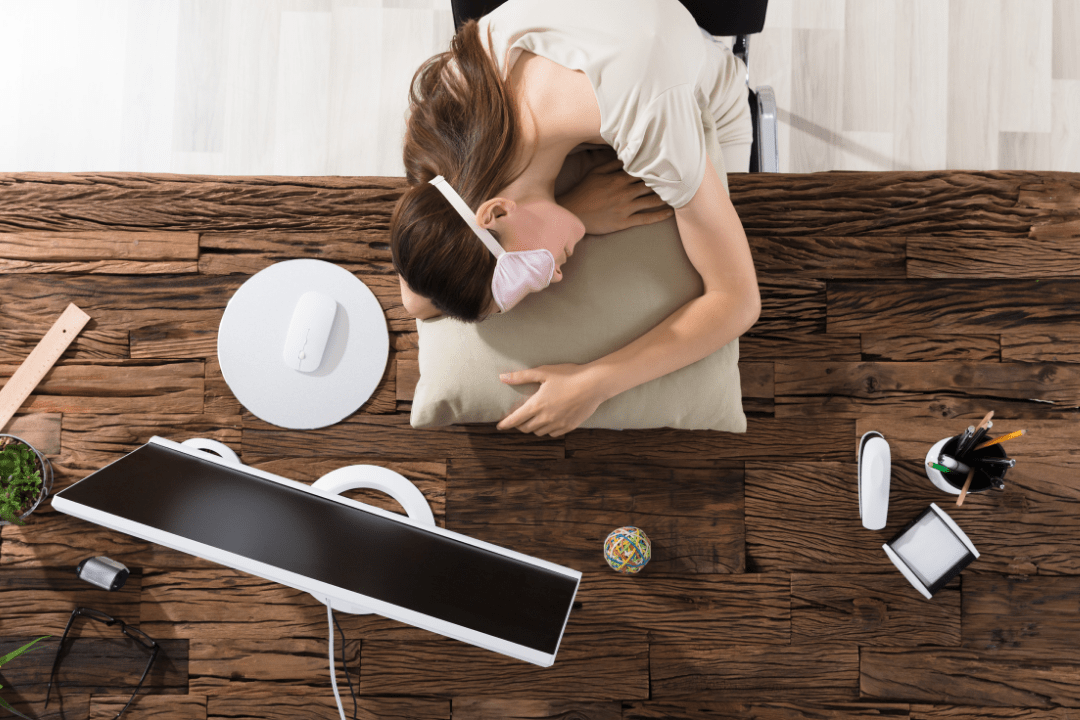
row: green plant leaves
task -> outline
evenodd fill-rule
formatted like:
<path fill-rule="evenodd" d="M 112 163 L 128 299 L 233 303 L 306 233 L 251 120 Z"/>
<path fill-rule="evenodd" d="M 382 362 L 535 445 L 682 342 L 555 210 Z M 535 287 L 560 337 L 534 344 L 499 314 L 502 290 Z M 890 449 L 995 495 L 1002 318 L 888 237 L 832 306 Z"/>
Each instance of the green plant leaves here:
<path fill-rule="evenodd" d="M 43 639 L 51 637 L 49 634 L 45 636 L 41 636 L 20 648 L 7 654 L 0 659 L 0 667 L 29 650 L 34 644 Z"/>
<path fill-rule="evenodd" d="M 27 500 L 35 497 L 40 493 L 42 480 L 37 465 L 37 456 L 31 448 L 21 442 L 11 442 L 0 450 L 0 519 L 20 525 L 26 524 L 18 517 Z"/>
<path fill-rule="evenodd" d="M 0 658 L 0 667 L 27 651 L 36 643 L 52 636 L 42 636 Z M 26 720 L 32 720 L 16 710 L 2 698 L 0 698 L 0 706 L 12 713 Z M 0 689 L 2 689 L 3 685 L 0 685 Z"/>
<path fill-rule="evenodd" d="M 2 698 L 0 698 L 0 707 L 3 707 L 15 715 L 26 720 L 32 720 L 32 719 L 16 710 Z"/>

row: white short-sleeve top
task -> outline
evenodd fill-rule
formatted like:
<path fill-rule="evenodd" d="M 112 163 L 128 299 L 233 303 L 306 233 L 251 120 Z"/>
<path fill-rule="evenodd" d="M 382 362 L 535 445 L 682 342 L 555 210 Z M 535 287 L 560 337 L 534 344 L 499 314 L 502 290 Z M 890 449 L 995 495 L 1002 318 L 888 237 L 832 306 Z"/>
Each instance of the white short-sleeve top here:
<path fill-rule="evenodd" d="M 489 26 L 495 55 L 499 59 L 501 71 L 508 74 L 523 49 L 573 70 L 583 71 L 590 81 L 601 112 L 600 136 L 614 148 L 627 173 L 640 178 L 674 209 L 691 201 L 704 176 L 706 165 L 705 128 L 717 123 L 739 92 L 745 104 L 746 88 L 738 82 L 739 67 L 733 55 L 721 53 L 678 0 L 509 0 L 479 20 L 480 38 L 486 45 Z"/>

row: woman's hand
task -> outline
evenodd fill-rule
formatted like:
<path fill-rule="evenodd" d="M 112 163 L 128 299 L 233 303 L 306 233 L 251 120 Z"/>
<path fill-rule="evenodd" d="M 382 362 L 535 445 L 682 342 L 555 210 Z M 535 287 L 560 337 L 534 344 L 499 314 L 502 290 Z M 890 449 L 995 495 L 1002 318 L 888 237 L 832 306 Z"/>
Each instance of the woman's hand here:
<path fill-rule="evenodd" d="M 659 196 L 640 179 L 630 175 L 623 170 L 621 161 L 616 159 L 594 168 L 569 191 L 556 199 L 557 203 L 574 213 L 585 224 L 586 234 L 601 235 L 641 225 L 654 223 L 674 216 L 674 209 L 662 201 Z"/>
<path fill-rule="evenodd" d="M 607 397 L 599 387 L 595 373 L 586 366 L 573 364 L 546 365 L 544 366 L 500 375 L 502 382 L 512 385 L 531 383 L 540 383 L 540 388 L 519 408 L 507 415 L 496 427 L 500 430 L 517 428 L 523 432 L 558 437 L 576 428 L 593 414 L 597 408 Z"/>

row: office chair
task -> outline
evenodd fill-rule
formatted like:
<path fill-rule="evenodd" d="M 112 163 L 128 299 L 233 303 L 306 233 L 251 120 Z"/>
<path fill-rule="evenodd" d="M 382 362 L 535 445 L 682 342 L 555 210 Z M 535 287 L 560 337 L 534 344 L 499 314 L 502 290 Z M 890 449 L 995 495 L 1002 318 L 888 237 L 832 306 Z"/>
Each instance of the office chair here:
<path fill-rule="evenodd" d="M 761 32 L 764 25 L 768 0 L 680 0 L 695 19 L 698 25 L 714 36 L 735 36 L 732 52 L 749 67 L 749 35 Z M 750 104 L 753 128 L 753 139 L 751 151 L 750 172 L 779 172 L 776 105 L 774 91 L 770 86 L 749 87 L 749 70 L 747 70 L 748 99 Z M 451 0 L 456 31 L 469 19 L 480 19 L 507 0 Z"/>

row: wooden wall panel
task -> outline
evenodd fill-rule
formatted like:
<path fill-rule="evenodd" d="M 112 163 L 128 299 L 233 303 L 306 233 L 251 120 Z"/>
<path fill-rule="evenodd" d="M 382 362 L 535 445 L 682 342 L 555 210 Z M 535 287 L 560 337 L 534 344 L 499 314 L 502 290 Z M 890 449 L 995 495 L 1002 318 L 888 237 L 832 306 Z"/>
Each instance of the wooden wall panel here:
<path fill-rule="evenodd" d="M 305 688 L 280 686 L 276 683 L 234 682 L 224 686 L 208 687 L 207 717 L 212 719 L 225 718 L 238 718 L 242 720 L 322 720 L 335 717 L 338 711 L 331 687 L 309 687 Z M 349 707 L 351 713 L 352 701 L 349 696 Z"/>
<path fill-rule="evenodd" d="M 257 688 L 250 688 L 240 683 L 232 683 L 230 687 L 224 688 L 208 699 L 207 709 L 209 719 L 227 718 L 238 720 L 321 720 L 338 717 L 338 710 L 331 687 L 299 688 L 282 688 L 278 691 L 272 683 L 259 683 Z M 451 720 L 450 699 L 411 697 L 359 697 L 357 703 L 359 720 Z M 353 700 L 343 679 L 339 681 L 342 704 L 349 718 L 353 716 Z"/>
<path fill-rule="evenodd" d="M 791 644 L 814 644 L 826 638 L 836 642 L 850 642 L 862 645 L 916 645 L 959 646 L 961 641 L 961 595 L 958 583 L 951 583 L 936 594 L 932 601 L 925 600 L 898 571 L 887 575 L 851 574 L 792 574 L 791 579 Z"/>
<path fill-rule="evenodd" d="M 1080 221 L 1080 178 L 1064 173 L 942 171 L 732 176 L 732 197 L 754 253 L 763 299 L 762 319 L 739 343 L 748 432 L 578 430 L 561 439 L 540 438 L 481 425 L 416 430 L 408 424 L 418 347 L 416 324 L 402 308 L 386 230 L 403 178 L 217 178 L 131 174 L 25 174 L 0 176 L 0 361 L 11 373 L 70 301 L 93 317 L 55 370 L 11 424 L 52 454 L 58 491 L 158 435 L 179 441 L 201 436 L 224 442 L 258 467 L 307 483 L 344 465 L 371 463 L 396 470 L 418 484 L 442 525 L 585 571 L 556 666 L 542 670 L 380 617 L 337 613 L 363 718 L 864 718 L 1054 718 L 1076 705 L 1075 596 L 1070 581 L 1080 574 L 1076 350 L 1080 268 L 1074 245 Z M 60 514 L 45 504 L 24 528 L 5 526 L 0 533 L 0 636 L 55 629 L 76 602 L 105 605 L 173 645 L 184 661 L 131 717 L 294 718 L 336 715 L 326 657 L 326 609 L 309 595 Z M 277 261 L 312 257 L 344 266 L 369 286 L 386 314 L 394 353 L 373 400 L 347 421 L 316 431 L 291 431 L 265 424 L 246 411 L 227 388 L 216 357 L 216 332 L 228 300 L 249 276 Z M 921 465 L 929 445 L 970 425 L 993 408 L 996 433 L 1024 427 L 1029 435 L 1007 448 L 1018 461 L 1003 491 L 971 495 L 962 507 L 930 484 Z M 979 548 L 981 557 L 932 601 L 924 601 L 887 560 L 879 545 L 932 501 L 945 508 Z M 869 532 L 859 523 L 855 471 L 857 438 L 871 428 L 885 434 L 892 451 L 892 491 L 887 529 Z M 644 527 L 654 542 L 654 559 L 641 575 L 623 578 L 606 567 L 599 550 L 608 531 L 626 523 Z M 106 594 L 69 574 L 80 560 L 99 553 L 123 561 L 135 572 L 124 592 Z M 65 687 L 65 711 L 41 717 L 105 716 L 120 702 L 121 687 Z M 3 693 L 39 717 L 43 667 L 30 662 L 25 691 L 5 672 Z M 394 502 L 369 490 L 348 495 L 393 511 Z M 87 642 L 109 639 L 87 630 Z"/>
<path fill-rule="evenodd" d="M 91 695 L 88 691 L 78 688 L 67 688 L 58 696 L 55 689 L 49 700 L 48 708 L 45 708 L 46 691 L 44 687 L 37 687 L 26 689 L 5 685 L 3 697 L 18 711 L 38 720 L 87 720 L 90 711 Z"/>
<path fill-rule="evenodd" d="M 205 695 L 191 694 L 181 696 L 153 695 L 144 695 L 140 689 L 140 693 L 124 713 L 123 717 L 132 720 L 204 720 L 207 716 L 207 699 Z M 112 720 L 126 706 L 132 695 L 92 695 L 89 710 L 89 720 Z"/>
<path fill-rule="evenodd" d="M 35 413 L 15 416 L 2 428 L 3 433 L 14 435 L 23 439 L 47 457 L 60 454 L 61 450 L 61 431 L 62 415 L 58 413 Z"/>
<path fill-rule="evenodd" d="M 107 328 L 112 331 L 129 331 L 170 323 L 182 324 L 189 329 L 202 329 L 216 332 L 228 300 L 240 286 L 245 278 L 233 277 L 207 277 L 199 275 L 134 276 L 34 275 L 0 275 L 0 297 L 5 298 L 3 326 L 9 328 L 43 325 L 47 328 L 63 311 L 68 303 L 74 303 L 91 317 L 96 328 Z"/>
<path fill-rule="evenodd" d="M 817 644 L 812 646 L 796 645 L 781 647 L 766 645 L 692 645 L 668 643 L 653 643 L 650 654 L 651 698 L 656 699 L 708 691 L 720 697 L 727 688 L 759 688 L 763 693 L 773 688 L 852 688 L 857 685 L 859 670 L 859 651 L 855 645 Z"/>
<path fill-rule="evenodd" d="M 1017 648 L 1055 655 L 1057 650 L 1074 648 L 1080 635 L 1080 581 L 1074 576 L 1007 576 L 979 574 L 966 577 L 963 584 L 964 611 L 963 642 L 965 647 L 988 650 Z"/>
<path fill-rule="evenodd" d="M 923 462 L 928 451 L 940 439 L 959 435 L 968 425 L 977 424 L 986 411 L 994 409 L 995 402 L 989 398 L 977 412 L 963 417 L 929 418 L 911 418 L 876 415 L 856 419 L 856 430 L 851 442 L 856 445 L 862 434 L 870 430 L 878 430 L 888 439 L 893 460 L 899 459 Z M 1017 440 L 1006 443 L 1010 456 L 1018 458 L 1018 464 L 1050 457 L 1054 459 L 1080 456 L 1080 447 L 1071 442 L 1075 437 L 1075 423 L 1067 419 L 1055 420 L 1033 419 L 1000 419 L 995 417 L 990 436 L 1025 428 L 1028 434 Z"/>
<path fill-rule="evenodd" d="M 888 698 L 898 701 L 986 706 L 1050 708 L 1058 705 L 1073 708 L 1080 707 L 1080 688 L 1075 681 L 1080 670 L 1080 657 L 1075 650 L 1057 652 L 1051 661 L 1039 652 L 1008 650 L 986 653 L 965 649 L 919 648 L 862 648 L 860 656 L 860 687 L 863 698 Z"/>
<path fill-rule="evenodd" d="M 215 353 L 214 357 L 206 361 L 205 365 L 204 388 L 204 413 L 240 416 L 243 411 L 243 407 L 229 388 L 225 380 Z"/>
<path fill-rule="evenodd" d="M 796 333 L 762 333 L 756 325 L 745 335 L 739 339 L 740 361 L 758 361 L 799 360 L 845 362 L 857 362 L 862 359 L 859 335 L 852 334 Z"/>
<path fill-rule="evenodd" d="M 116 329 L 97 329 L 98 325 L 92 318 L 61 357 L 61 361 L 110 360 L 129 358 L 128 331 Z M 5 327 L 4 317 L 0 316 L 0 363 L 17 365 L 26 359 L 60 315 L 61 311 L 50 320 L 33 323 L 21 324 L 17 327 Z"/>
<path fill-rule="evenodd" d="M 247 462 L 278 458 L 292 453 L 287 448 L 304 447 L 311 457 L 339 457 L 345 448 L 359 459 L 370 456 L 425 460 L 440 458 L 500 457 L 510 454 L 522 461 L 552 459 L 564 457 L 564 440 L 538 437 L 517 432 L 502 432 L 489 425 L 419 429 L 411 428 L 408 415 L 355 415 L 329 428 L 307 431 L 291 431 L 275 427 L 246 414 L 242 456 Z"/>
<path fill-rule="evenodd" d="M 309 594 L 230 568 L 212 564 L 205 567 L 173 568 L 166 571 L 153 571 L 144 581 L 141 607 L 142 623 L 165 637 L 187 637 L 194 643 L 212 643 L 224 637 L 234 641 L 257 642 L 268 638 L 299 639 L 327 638 L 326 607 Z M 435 637 L 432 633 L 374 614 L 359 616 L 337 611 L 335 616 L 348 641 L 362 639 L 426 640 Z"/>
<path fill-rule="evenodd" d="M 139 605 L 141 597 L 142 572 L 136 567 L 122 587 L 114 591 L 105 590 L 77 577 L 74 567 L 54 568 L 53 567 L 7 567 L 0 574 L 0 637 L 53 635 L 58 640 L 76 608 L 85 607 L 92 608 L 136 626 L 139 622 Z M 78 617 L 74 631 L 78 637 L 116 638 L 119 631 L 102 623 Z"/>
<path fill-rule="evenodd" d="M 393 267 L 384 223 L 376 223 L 373 217 L 367 226 L 344 231 L 314 232 L 247 231 L 219 233 L 213 232 L 202 233 L 200 237 L 199 271 L 206 275 L 220 275 L 229 274 L 252 275 L 274 263 L 295 259 L 314 259 L 337 264 L 355 273 L 393 273 Z"/>
<path fill-rule="evenodd" d="M 766 644 L 787 645 L 791 640 L 791 620 L 789 610 L 789 581 L 787 575 L 732 574 L 728 575 L 662 576 L 657 574 L 623 577 L 607 569 L 584 575 L 576 600 L 582 607 L 574 610 L 574 622 L 580 624 L 608 624 L 648 631 L 651 641 L 716 644 Z"/>
<path fill-rule="evenodd" d="M 899 461 L 893 459 L 888 525 L 881 532 L 864 530 L 858 517 L 855 466 L 790 465 L 780 470 L 748 462 L 745 489 L 748 567 L 757 571 L 854 572 L 884 573 L 894 571 L 880 546 L 934 501 L 956 521 L 981 552 L 971 571 L 1022 574 L 1080 574 L 1080 523 L 1071 509 L 1077 494 L 1074 461 L 1048 462 L 1021 460 L 1006 478 L 1006 489 L 971 495 L 962 508 L 955 506 L 955 497 L 936 489 L 925 476 L 922 461 Z"/>
<path fill-rule="evenodd" d="M 796 176 L 799 182 L 792 182 L 783 174 L 762 173 L 739 176 L 741 181 L 730 183 L 731 197 L 748 235 L 804 236 L 809 235 L 885 236 L 944 235 L 951 237 L 1025 237 L 1037 221 L 1074 214 L 1079 183 L 1075 173 L 1050 172 L 1042 173 L 999 171 L 980 172 L 962 170 L 923 172 L 828 172 Z"/>
<path fill-rule="evenodd" d="M 65 232 L 22 231 L 18 232 L 0 232 L 0 271 L 6 274 L 55 273 L 102 274 L 180 274 L 198 272 L 198 234 L 181 232 L 111 232 L 105 231 Z"/>
<path fill-rule="evenodd" d="M 311 595 L 234 569 L 215 565 L 207 568 L 171 569 L 166 572 L 154 572 L 144 576 L 141 613 L 143 629 L 156 637 L 185 637 L 196 643 L 213 643 L 223 638 L 231 641 L 256 643 L 270 638 L 307 640 L 328 637 L 326 607 Z M 337 612 L 337 618 L 348 640 L 380 637 L 429 639 L 432 633 L 375 615 L 351 615 Z M 268 646 L 266 652 L 274 652 L 273 646 Z"/>
<path fill-rule="evenodd" d="M 197 260 L 199 256 L 199 234 L 190 232 L 172 232 L 78 231 L 74 232 L 40 231 L 26 231 L 6 232 L 0 231 L 0 258 L 45 262 L 99 260 L 108 261 L 122 260 L 139 261 Z"/>
<path fill-rule="evenodd" d="M 1050 173 L 1045 177 L 1037 179 L 1025 178 L 1018 185 L 1019 190 L 1016 201 L 1017 207 L 1038 209 L 1045 211 L 1044 215 L 1053 218 L 1075 219 L 1080 208 L 1080 197 L 1077 192 L 1080 188 L 1080 181 L 1075 177 L 1075 173 Z M 1049 223 L 1048 219 L 1032 223 L 1036 225 Z"/>
<path fill-rule="evenodd" d="M 979 408 L 987 406 L 986 394 L 992 395 L 996 418 L 1063 418 L 1073 413 L 1073 408 L 1080 405 L 1080 366 L 1060 363 L 968 363 L 936 362 L 931 365 L 924 363 L 839 363 L 777 362 L 776 367 L 776 414 L 778 418 L 807 417 L 837 417 L 855 419 L 871 414 L 898 416 L 933 417 L 979 414 Z M 968 395 L 960 388 L 980 388 Z"/>
<path fill-rule="evenodd" d="M 905 258 L 905 247 L 913 238 L 876 236 L 868 237 L 838 236 L 776 236 L 755 234 L 748 237 L 757 272 L 763 277 L 774 276 L 799 277 L 822 279 L 847 278 L 902 278 L 906 277 Z"/>
<path fill-rule="evenodd" d="M 884 530 L 870 532 L 862 526 L 858 510 L 857 465 L 851 463 L 777 463 L 747 462 L 745 485 L 746 537 L 749 569 L 762 572 L 859 573 L 886 574 L 897 571 L 880 547 L 934 500 L 929 492 L 917 486 L 911 471 L 893 465 L 888 522 Z"/>
<path fill-rule="evenodd" d="M 1073 508 L 1080 492 L 1076 482 L 1078 464 L 1073 457 L 1032 459 L 1021 455 L 1016 467 L 1007 474 L 1005 490 L 976 495 L 960 509 L 954 503 L 940 504 L 958 523 L 980 551 L 981 556 L 971 568 L 978 572 L 1033 575 L 1080 575 L 1080 521 Z"/>
<path fill-rule="evenodd" d="M 564 718 L 576 720 L 623 720 L 622 704 L 617 702 L 580 702 L 538 699 L 504 698 L 453 698 L 453 720 L 554 720 Z"/>
<path fill-rule="evenodd" d="M 1080 281 L 1074 279 L 1030 280 L 929 280 L 829 282 L 827 332 L 834 333 L 891 332 L 901 334 L 934 333 L 985 335 L 999 333 L 1022 337 L 1050 332 L 1080 333 L 1080 322 L 1069 309 L 1080 303 Z"/>
<path fill-rule="evenodd" d="M 1070 720 L 1076 712 L 1067 708 L 1046 709 L 985 707 L 912 704 L 911 709 L 911 720 Z"/>
<path fill-rule="evenodd" d="M 65 447 L 74 451 L 69 458 L 60 458 L 77 462 L 81 468 L 88 470 L 96 469 L 92 464 L 78 462 L 82 456 L 91 453 L 110 455 L 115 459 L 147 442 L 155 435 L 179 442 L 198 437 L 218 440 L 237 452 L 241 449 L 242 416 L 227 413 L 215 414 L 151 413 L 105 415 L 65 413 L 63 417 L 63 432 Z"/>
<path fill-rule="evenodd" d="M 687 700 L 675 699 L 664 701 L 634 703 L 624 712 L 624 720 L 743 720 L 750 718 L 757 720 L 860 720 L 864 718 L 893 718 L 897 720 L 907 720 L 909 716 L 909 706 L 905 704 L 883 704 L 848 702 L 829 702 L 774 699 L 770 697 L 740 702 L 734 701 Z M 771 690 L 766 693 L 771 696 L 777 693 Z"/>
<path fill-rule="evenodd" d="M 272 682 L 281 687 L 290 686 L 330 685 L 329 664 L 327 645 L 327 629 L 324 611 L 323 636 L 314 638 L 270 637 L 259 639 L 237 639 L 224 634 L 214 639 L 191 640 L 188 670 L 207 689 L 218 682 Z M 350 670 L 355 673 L 360 664 L 361 640 L 346 640 L 344 655 Z M 340 636 L 335 633 L 335 663 L 340 672 L 342 652 Z M 340 689 L 348 693 L 343 671 L 339 680 Z"/>
<path fill-rule="evenodd" d="M 1003 361 L 1022 362 L 1080 362 L 1080 333 L 1046 331 L 1040 334 L 1024 334 L 1014 335 L 1006 333 L 1001 336 L 1001 357 Z"/>
<path fill-rule="evenodd" d="M 194 261 L 178 262 L 94 261 L 41 262 L 0 259 L 0 271 L 13 276 L 27 276 L 32 274 L 45 273 L 99 275 L 171 275 L 194 274 L 198 272 L 198 266 Z"/>
<path fill-rule="evenodd" d="M 993 278 L 998 279 L 1076 277 L 1080 274 L 1080 249 L 1077 242 L 1080 236 L 1079 231 L 1073 236 L 1008 238 L 951 238 L 943 242 L 941 238 L 908 237 L 907 248 L 907 276 L 913 278 Z"/>
<path fill-rule="evenodd" d="M 80 636 L 74 628 L 65 641 L 62 659 L 54 681 L 53 695 L 72 693 L 79 695 L 86 693 L 114 695 L 133 690 L 149 662 L 150 652 L 122 635 L 116 627 L 113 637 Z M 181 639 L 161 639 L 148 632 L 162 646 L 143 685 L 152 694 L 186 695 L 188 687 L 188 641 Z M 36 643 L 34 651 L 26 652 L 4 669 L 5 686 L 9 684 L 24 692 L 44 695 L 60 639 L 58 635 Z M 32 641 L 36 637 L 15 635 L 0 640 L 0 657 Z M 93 622 L 83 619 L 80 623 Z"/>
<path fill-rule="evenodd" d="M 418 358 L 403 357 L 399 355 L 396 364 L 396 370 L 398 381 L 396 386 L 397 390 L 396 400 L 409 402 L 413 400 L 416 387 L 421 377 Z"/>
<path fill-rule="evenodd" d="M 623 699 L 643 699 L 649 696 L 650 645 L 644 632 L 608 628 L 572 629 L 568 627 L 560 646 L 556 663 L 548 668 L 542 668 L 450 640 L 392 643 L 380 640 L 364 641 L 359 693 L 481 697 L 510 696 L 531 699 L 592 702 Z"/>
<path fill-rule="evenodd" d="M 217 350 L 217 328 L 206 327 L 192 328 L 170 324 L 163 324 L 134 329 L 129 332 L 130 357 L 134 359 L 145 359 L 216 358 Z"/>
<path fill-rule="evenodd" d="M 749 417 L 746 434 L 733 434 L 666 429 L 613 431 L 609 430 L 579 430 L 565 437 L 567 457 L 582 459 L 618 458 L 649 462 L 695 458 L 705 460 L 719 459 L 740 460 L 747 459 L 853 460 L 855 447 L 851 440 L 853 421 L 832 419 L 816 420 L 813 425 L 813 442 L 792 442 L 793 438 L 808 437 L 805 421 Z"/>
<path fill-rule="evenodd" d="M 3 173 L 0 180 L 5 204 L 0 209 L 0 226 L 15 225 L 22 231 L 114 230 L 143 229 L 228 232 L 269 230 L 288 231 L 360 230 L 386 223 L 393 206 L 406 184 L 404 177 L 362 177 L 204 176 L 200 175 L 131 173 L 95 174 L 45 173 Z M 63 206 L 69 213 L 30 211 L 26 209 L 55 208 Z"/>
<path fill-rule="evenodd" d="M 114 364 L 74 365 L 59 365 L 52 368 L 21 407 L 22 412 L 98 413 L 102 414 L 181 413 L 203 413 L 205 368 L 201 362 L 178 362 L 157 365 Z M 0 379 L 7 380 L 18 366 L 0 366 Z"/>
<path fill-rule="evenodd" d="M 761 334 L 812 333 L 825 331 L 827 303 L 826 285 L 823 281 L 772 276 L 758 278 L 761 301 L 761 310 L 759 319 L 752 329 L 754 333 Z"/>
<path fill-rule="evenodd" d="M 581 461 L 536 461 L 525 467 L 509 459 L 451 461 L 449 466 L 447 528 L 555 562 L 594 572 L 608 570 L 602 554 L 606 535 L 622 525 L 640 526 L 652 540 L 653 558 L 643 572 L 705 574 L 744 571 L 742 467 L 716 463 L 704 468 L 673 468 Z"/>
<path fill-rule="evenodd" d="M 921 333 L 914 335 L 900 335 L 892 333 L 862 333 L 862 359 L 869 361 L 921 362 L 956 361 L 981 362 L 999 362 L 1004 358 L 999 335 L 974 335 L 967 333 L 951 335 L 945 334 Z"/>

